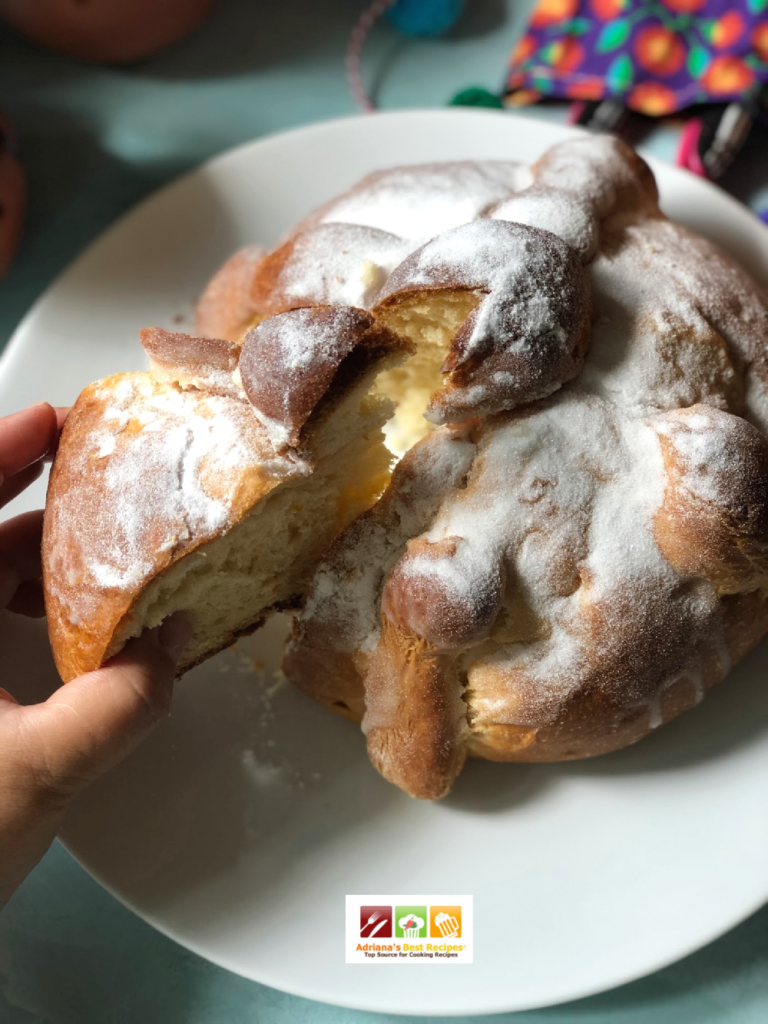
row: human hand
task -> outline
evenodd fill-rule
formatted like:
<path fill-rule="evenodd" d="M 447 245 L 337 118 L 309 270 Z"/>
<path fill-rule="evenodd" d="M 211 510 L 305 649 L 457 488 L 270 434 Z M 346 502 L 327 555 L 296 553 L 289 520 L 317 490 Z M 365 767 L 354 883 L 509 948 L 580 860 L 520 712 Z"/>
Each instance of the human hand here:
<path fill-rule="evenodd" d="M 126 645 L 117 657 L 98 670 L 82 676 L 59 688 L 43 703 L 22 706 L 5 687 L 13 688 L 20 680 L 2 679 L 0 690 L 0 908 L 45 853 L 59 829 L 71 800 L 88 784 L 131 752 L 169 711 L 176 664 L 194 629 L 187 617 L 179 613 Z M 45 459 L 52 457 L 66 413 L 43 403 L 0 420 L 0 507 L 6 504 L 42 474 Z M 25 513 L 0 525 L 0 606 L 17 613 L 36 616 L 44 615 L 40 552 L 43 512 Z"/>

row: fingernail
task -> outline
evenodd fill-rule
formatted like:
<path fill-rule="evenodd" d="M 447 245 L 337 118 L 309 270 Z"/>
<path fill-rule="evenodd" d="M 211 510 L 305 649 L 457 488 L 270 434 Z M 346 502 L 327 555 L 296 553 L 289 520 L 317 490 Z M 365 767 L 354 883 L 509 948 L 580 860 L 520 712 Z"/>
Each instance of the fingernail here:
<path fill-rule="evenodd" d="M 0 686 L 0 699 L 17 705 L 19 704 L 18 700 L 11 694 L 6 690 Z"/>
<path fill-rule="evenodd" d="M 175 613 L 163 622 L 159 630 L 158 643 L 170 651 L 174 658 L 178 659 L 184 649 L 192 638 L 195 627 L 193 618 L 189 613 L 182 611 Z"/>

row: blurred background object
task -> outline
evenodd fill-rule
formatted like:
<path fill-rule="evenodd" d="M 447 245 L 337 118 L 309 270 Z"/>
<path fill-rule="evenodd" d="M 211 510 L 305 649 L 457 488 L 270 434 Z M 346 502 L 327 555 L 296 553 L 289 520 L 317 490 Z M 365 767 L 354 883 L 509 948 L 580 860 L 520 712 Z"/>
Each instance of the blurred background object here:
<path fill-rule="evenodd" d="M 537 0 L 525 32 L 513 49 L 504 96 L 509 105 L 518 106 L 550 99 L 573 100 L 571 121 L 596 131 L 631 132 L 630 120 L 681 115 L 690 118 L 681 133 L 676 162 L 694 173 L 717 181 L 726 173 L 753 132 L 761 136 L 761 145 L 768 145 L 768 0 Z"/>
<path fill-rule="evenodd" d="M 443 35 L 455 26 L 463 10 L 463 0 L 374 0 L 362 12 L 351 33 L 346 56 L 346 69 L 351 92 L 360 108 L 367 113 L 377 109 L 363 83 L 361 68 L 363 47 L 370 31 L 377 21 L 386 14 L 388 21 L 403 34 L 419 38 L 436 38 Z"/>
<path fill-rule="evenodd" d="M 166 47 L 196 27 L 209 12 L 216 0 L 0 0 L 0 17 L 33 43 L 65 55 L 85 60 L 109 63 L 128 63 L 147 57 Z M 19 160 L 16 136 L 9 118 L 0 111 L 0 279 L 10 268 L 20 241 L 26 205 L 26 176 Z"/>
<path fill-rule="evenodd" d="M 215 0 L 0 0 L 0 15 L 30 40 L 43 47 L 85 60 L 121 63 L 141 59 L 162 49 L 194 28 L 209 12 Z"/>
<path fill-rule="evenodd" d="M 11 122 L 7 115 L 0 111 L 0 277 L 4 276 L 12 264 L 20 240 L 26 204 L 26 178 L 22 167 L 17 157 L 16 134 Z"/>

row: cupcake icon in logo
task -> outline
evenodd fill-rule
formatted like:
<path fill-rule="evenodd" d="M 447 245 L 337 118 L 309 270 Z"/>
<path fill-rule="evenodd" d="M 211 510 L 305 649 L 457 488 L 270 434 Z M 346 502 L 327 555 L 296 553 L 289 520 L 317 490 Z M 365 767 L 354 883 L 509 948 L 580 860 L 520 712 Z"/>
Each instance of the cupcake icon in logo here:
<path fill-rule="evenodd" d="M 412 939 L 426 936 L 426 928 L 427 910 L 426 906 L 396 906 L 395 911 L 395 920 L 396 924 L 395 933 L 396 937 L 400 937 Z"/>
<path fill-rule="evenodd" d="M 398 925 L 403 931 L 403 936 L 411 938 L 415 938 L 420 936 L 421 930 L 424 926 L 425 922 L 423 918 L 410 914 L 398 920 Z"/>

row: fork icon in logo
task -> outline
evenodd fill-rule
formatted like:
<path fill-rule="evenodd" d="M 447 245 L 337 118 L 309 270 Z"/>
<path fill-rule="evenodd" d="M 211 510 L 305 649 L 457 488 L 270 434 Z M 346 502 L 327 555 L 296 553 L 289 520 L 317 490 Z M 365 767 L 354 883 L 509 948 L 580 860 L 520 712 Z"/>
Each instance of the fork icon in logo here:
<path fill-rule="evenodd" d="M 392 921 L 393 911 L 391 906 L 360 906 L 360 937 L 369 939 L 374 937 L 387 938 L 392 938 Z"/>

